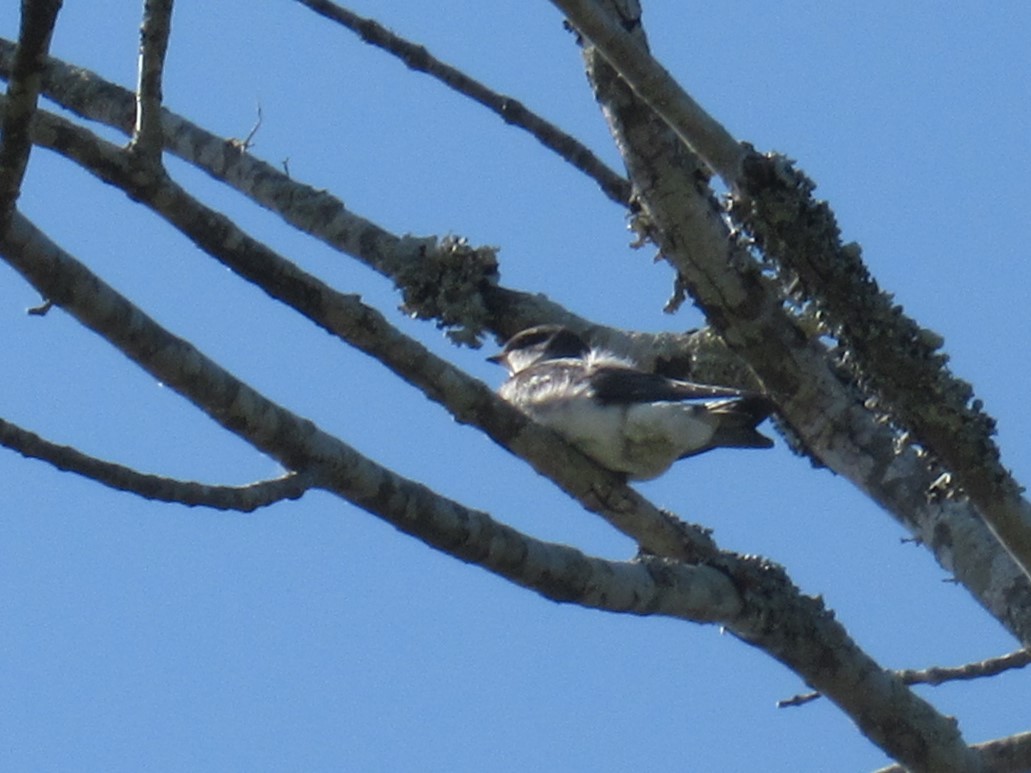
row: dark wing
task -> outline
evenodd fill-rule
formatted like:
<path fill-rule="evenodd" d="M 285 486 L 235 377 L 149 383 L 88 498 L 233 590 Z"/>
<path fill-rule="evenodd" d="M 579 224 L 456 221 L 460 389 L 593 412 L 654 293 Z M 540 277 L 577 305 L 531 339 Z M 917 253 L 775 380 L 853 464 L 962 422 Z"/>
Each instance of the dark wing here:
<path fill-rule="evenodd" d="M 599 402 L 609 404 L 661 401 L 680 401 L 698 399 L 750 397 L 752 393 L 725 387 L 706 385 L 672 379 L 656 374 L 612 366 L 599 366 L 592 370 L 590 377 L 593 395 Z"/>

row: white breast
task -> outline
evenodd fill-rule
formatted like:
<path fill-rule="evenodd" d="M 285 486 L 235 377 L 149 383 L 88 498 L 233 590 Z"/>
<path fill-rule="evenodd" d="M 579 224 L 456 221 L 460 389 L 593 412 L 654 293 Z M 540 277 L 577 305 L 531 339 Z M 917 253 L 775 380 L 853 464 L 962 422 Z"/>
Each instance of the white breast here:
<path fill-rule="evenodd" d="M 646 480 L 662 475 L 679 457 L 703 447 L 712 439 L 714 422 L 702 406 L 676 402 L 625 404 L 614 403 L 602 404 L 595 400 L 589 382 L 583 378 L 583 361 L 551 361 L 546 367 L 533 368 L 517 375 L 504 384 L 499 391 L 502 397 L 516 405 L 538 422 L 558 432 L 605 468 L 626 473 L 633 479 Z"/>
<path fill-rule="evenodd" d="M 581 396 L 555 399 L 526 406 L 527 411 L 539 422 L 557 431 L 606 468 L 627 473 L 634 479 L 647 480 L 661 475 L 682 455 L 706 444 L 712 437 L 712 427 L 692 406 L 676 403 L 656 403 L 627 406 L 615 405 L 599 405 L 588 398 Z"/>

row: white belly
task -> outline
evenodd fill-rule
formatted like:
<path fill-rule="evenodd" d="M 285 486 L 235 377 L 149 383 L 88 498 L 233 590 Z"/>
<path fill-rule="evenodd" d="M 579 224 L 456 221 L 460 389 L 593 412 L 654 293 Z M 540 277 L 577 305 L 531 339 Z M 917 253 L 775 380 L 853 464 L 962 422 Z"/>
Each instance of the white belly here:
<path fill-rule="evenodd" d="M 708 444 L 714 430 L 703 414 L 690 405 L 674 402 L 631 405 L 599 405 L 581 397 L 568 400 L 555 399 L 525 407 L 538 422 L 555 429 L 585 453 L 608 469 L 624 472 L 634 479 L 647 480 L 661 475 L 681 456 Z"/>

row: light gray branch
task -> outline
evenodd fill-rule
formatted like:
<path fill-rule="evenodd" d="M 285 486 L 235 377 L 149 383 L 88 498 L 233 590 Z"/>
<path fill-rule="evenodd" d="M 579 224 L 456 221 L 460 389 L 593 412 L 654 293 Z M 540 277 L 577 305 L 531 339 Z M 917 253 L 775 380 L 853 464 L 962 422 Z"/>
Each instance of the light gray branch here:
<path fill-rule="evenodd" d="M 291 179 L 281 170 L 250 155 L 239 141 L 217 137 L 167 110 L 162 110 L 166 149 L 280 216 L 288 224 L 355 258 L 400 286 L 404 277 L 418 276 L 425 250 L 437 244 L 434 237 L 416 238 L 399 236 L 348 210 L 340 199 L 330 193 Z M 51 58 L 44 76 L 44 92 L 47 97 L 80 116 L 97 121 L 130 135 L 133 129 L 135 113 L 133 94 L 89 71 Z M 593 325 L 542 296 L 487 284 L 479 289 L 479 303 L 491 313 L 491 329 L 503 339 L 529 326 L 546 322 L 565 324 L 584 332 Z M 9 74 L 15 46 L 0 38 L 0 74 Z"/>
<path fill-rule="evenodd" d="M 17 201 L 31 149 L 30 125 L 37 103 L 52 33 L 61 4 L 60 0 L 25 0 L 22 4 L 22 14 L 18 43 L 13 52 L 7 94 L 7 106 L 0 129 L 0 233 L 4 230 Z"/>
<path fill-rule="evenodd" d="M 165 109 L 163 113 L 169 151 L 284 218 L 291 225 L 356 258 L 398 283 L 422 262 L 422 250 L 434 239 L 405 239 L 348 211 L 338 197 L 287 177 L 281 170 L 241 151 L 240 143 L 215 136 Z M 482 296 L 482 304 L 492 313 L 491 328 L 502 340 L 530 326 L 547 322 L 566 325 L 593 341 L 632 356 L 649 369 L 658 361 L 668 374 L 716 383 L 751 385 L 737 358 L 709 335 L 633 334 L 600 325 L 576 315 L 537 293 L 525 293 L 491 283 L 478 289 Z M 44 77 L 44 94 L 70 111 L 126 133 L 132 132 L 134 112 L 133 94 L 87 70 L 50 58 Z M 9 72 L 14 45 L 0 38 L 0 75 Z"/>
<path fill-rule="evenodd" d="M 817 341 L 810 341 L 783 310 L 783 300 L 748 253 L 731 238 L 717 206 L 702 179 L 697 161 L 661 119 L 628 88 L 594 47 L 585 48 L 589 74 L 641 202 L 649 232 L 678 271 L 686 287 L 729 346 L 753 367 L 760 381 L 779 404 L 785 419 L 819 458 L 841 463 L 840 444 L 852 446 L 851 437 L 831 421 L 862 410 L 856 397 L 828 367 L 827 355 Z M 967 749 L 955 725 L 928 706 L 915 707 L 905 724 L 884 723 L 878 711 L 897 688 L 877 679 L 862 679 L 851 686 L 836 680 L 828 697 L 844 709 L 867 736 L 893 757 L 916 768 L 946 771 L 975 769 L 977 760 Z M 782 645 L 782 618 L 776 627 L 740 634 L 802 671 L 806 649 Z M 635 30 L 639 55 L 645 51 L 637 3 L 620 1 L 620 23 Z M 873 459 L 880 465 L 893 458 L 890 446 Z M 857 692 L 872 693 L 870 705 Z M 871 471 L 866 468 L 858 477 L 865 482 Z"/>
<path fill-rule="evenodd" d="M 978 753 L 980 765 L 978 769 L 984 773 L 1027 773 L 1031 768 L 1031 732 L 1025 732 L 987 742 L 976 744 L 971 747 Z M 892 765 L 876 771 L 876 773 L 907 773 L 907 769 L 900 765 Z"/>
<path fill-rule="evenodd" d="M 248 512 L 286 500 L 299 499 L 311 486 L 305 476 L 292 473 L 282 477 L 241 486 L 211 485 L 142 473 L 129 467 L 95 458 L 69 446 L 55 444 L 12 423 L 0 419 L 0 444 L 25 456 L 48 462 L 59 470 L 75 473 L 114 489 L 131 493 L 146 499 L 192 506 L 203 506 L 215 509 Z"/>
<path fill-rule="evenodd" d="M 170 34 L 173 0 L 145 0 L 141 26 L 135 123 L 130 147 L 145 163 L 160 165 L 163 142 L 162 118 L 161 114 L 163 98 L 162 85 L 164 62 Z"/>
<path fill-rule="evenodd" d="M 999 449 L 993 440 L 995 421 L 985 413 L 970 384 L 955 377 L 946 366 L 948 356 L 939 351 L 944 340 L 907 316 L 891 295 L 882 291 L 864 263 L 858 244 L 843 245 L 837 222 L 827 203 L 813 199 L 815 183 L 782 157 L 752 153 L 745 159 L 743 177 L 735 183 L 736 193 L 730 215 L 799 290 L 798 298 L 810 303 L 824 333 L 838 338 L 844 364 L 877 399 L 877 408 L 907 430 L 947 471 L 940 488 L 953 497 L 969 497 L 987 525 L 1031 577 L 1031 503 L 1021 496 L 1023 489 L 1001 462 Z"/>

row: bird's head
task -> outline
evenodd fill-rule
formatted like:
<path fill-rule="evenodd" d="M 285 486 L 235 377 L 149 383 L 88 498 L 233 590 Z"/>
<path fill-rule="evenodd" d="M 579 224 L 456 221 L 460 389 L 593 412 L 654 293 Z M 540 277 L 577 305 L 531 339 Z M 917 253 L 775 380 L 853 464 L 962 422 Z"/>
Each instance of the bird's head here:
<path fill-rule="evenodd" d="M 510 374 L 515 374 L 539 362 L 547 360 L 573 358 L 581 358 L 589 354 L 590 348 L 579 335 L 562 326 L 548 324 L 525 329 L 509 339 L 499 353 L 487 358 L 491 362 L 505 366 Z"/>

